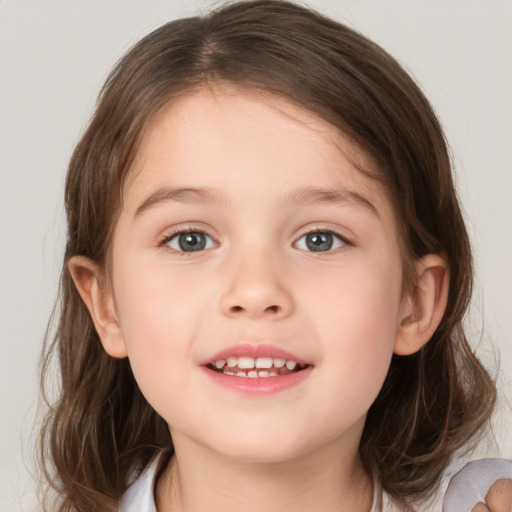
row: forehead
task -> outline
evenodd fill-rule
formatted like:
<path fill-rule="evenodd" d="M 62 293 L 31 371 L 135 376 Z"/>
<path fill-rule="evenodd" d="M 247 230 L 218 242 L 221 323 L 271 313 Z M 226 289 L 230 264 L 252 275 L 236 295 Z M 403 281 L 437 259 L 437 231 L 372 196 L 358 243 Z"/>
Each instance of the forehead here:
<path fill-rule="evenodd" d="M 378 170 L 374 161 L 335 127 L 314 114 L 269 93 L 244 89 L 234 86 L 201 89 L 172 100 L 153 117 L 144 134 L 124 190 L 125 203 L 140 202 L 140 198 L 161 186 L 170 185 L 174 187 L 209 187 L 222 190 L 226 197 L 253 193 L 263 185 L 268 191 L 285 192 L 294 186 L 298 189 L 316 185 L 330 188 L 355 189 L 387 209 L 387 192 L 382 182 L 368 175 L 378 175 Z M 272 198 L 267 194 L 265 200 Z"/>

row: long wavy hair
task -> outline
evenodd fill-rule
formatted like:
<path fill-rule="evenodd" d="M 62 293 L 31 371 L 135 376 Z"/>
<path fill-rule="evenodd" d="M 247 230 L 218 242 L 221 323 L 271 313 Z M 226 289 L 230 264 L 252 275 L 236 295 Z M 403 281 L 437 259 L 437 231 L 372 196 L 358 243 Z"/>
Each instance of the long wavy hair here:
<path fill-rule="evenodd" d="M 406 277 L 414 260 L 430 253 L 442 253 L 450 267 L 450 290 L 446 313 L 431 340 L 418 352 L 410 356 L 394 356 L 382 390 L 369 411 L 360 445 L 360 455 L 368 472 L 376 475 L 385 491 L 406 505 L 429 495 L 454 453 L 473 439 L 487 421 L 495 403 L 495 385 L 474 354 L 466 338 L 462 322 L 470 300 L 472 284 L 472 263 L 470 246 L 453 183 L 449 153 L 439 120 L 418 86 L 389 54 L 359 33 L 312 10 L 283 0 L 259 0 L 230 3 L 202 17 L 193 17 L 170 22 L 143 38 L 117 63 L 101 91 L 95 113 L 72 156 L 67 175 L 65 197 L 68 231 L 61 278 L 58 323 L 54 336 L 47 335 L 40 368 L 44 393 L 53 356 L 57 355 L 60 374 L 57 400 L 50 401 L 41 434 L 40 453 L 46 478 L 58 496 L 50 509 L 60 512 L 115 511 L 126 488 L 159 450 L 172 450 L 172 441 L 166 423 L 148 404 L 138 388 L 127 359 L 115 359 L 105 354 L 88 312 L 75 287 L 67 267 L 70 256 L 84 255 L 99 263 L 108 274 L 112 236 L 121 207 L 121 191 L 148 123 L 165 103 L 206 84 L 231 84 L 272 93 L 325 119 L 340 130 L 378 164 L 377 175 L 391 197 L 395 210 Z"/>

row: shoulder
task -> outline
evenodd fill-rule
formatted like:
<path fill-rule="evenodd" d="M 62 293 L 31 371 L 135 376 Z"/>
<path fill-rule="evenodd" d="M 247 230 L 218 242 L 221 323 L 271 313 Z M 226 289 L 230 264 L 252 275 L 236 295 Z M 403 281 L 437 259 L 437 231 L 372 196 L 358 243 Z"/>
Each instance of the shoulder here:
<path fill-rule="evenodd" d="M 156 456 L 124 494 L 118 512 L 156 512 L 156 508 L 154 500 L 154 492 L 155 480 L 161 460 L 161 456 Z"/>
<path fill-rule="evenodd" d="M 383 493 L 381 504 L 381 508 L 376 508 L 374 512 L 442 512 L 442 497 L 437 495 L 409 506 L 403 506 L 394 499 L 385 493 Z"/>

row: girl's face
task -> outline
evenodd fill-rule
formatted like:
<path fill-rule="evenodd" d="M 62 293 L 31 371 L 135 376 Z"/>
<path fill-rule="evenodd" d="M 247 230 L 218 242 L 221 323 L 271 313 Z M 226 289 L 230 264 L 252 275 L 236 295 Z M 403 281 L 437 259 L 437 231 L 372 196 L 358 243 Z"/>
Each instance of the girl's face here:
<path fill-rule="evenodd" d="M 402 264 L 392 207 L 381 184 L 357 170 L 351 161 L 370 168 L 371 164 L 349 141 L 323 120 L 271 95 L 224 88 L 191 93 L 167 105 L 154 119 L 144 137 L 124 193 L 123 207 L 115 232 L 113 246 L 113 286 L 117 316 L 122 332 L 122 349 L 116 355 L 128 355 L 138 384 L 151 405 L 168 423 L 174 438 L 239 460 L 266 462 L 286 461 L 329 446 L 356 452 L 367 411 L 385 380 L 402 316 Z"/>

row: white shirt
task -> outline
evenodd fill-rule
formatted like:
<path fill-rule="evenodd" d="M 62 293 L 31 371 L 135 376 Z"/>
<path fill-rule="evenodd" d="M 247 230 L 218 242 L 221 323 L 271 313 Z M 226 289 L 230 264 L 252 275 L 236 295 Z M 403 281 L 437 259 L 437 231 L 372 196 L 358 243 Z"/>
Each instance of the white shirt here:
<path fill-rule="evenodd" d="M 494 482 L 501 478 L 512 479 L 512 460 L 502 459 L 481 459 L 467 464 L 450 482 L 443 505 L 441 500 L 430 505 L 428 512 L 468 512 L 477 503 L 484 500 L 489 489 Z M 155 477 L 159 466 L 160 458 L 156 457 L 146 468 L 137 479 L 129 488 L 124 495 L 118 512 L 157 512 L 154 500 Z M 374 485 L 374 491 L 373 504 L 370 512 L 400 512 L 400 508 L 378 485 Z"/>
<path fill-rule="evenodd" d="M 156 508 L 154 500 L 155 477 L 159 465 L 160 457 L 155 457 L 152 462 L 148 465 L 134 483 L 128 489 L 124 495 L 118 512 L 156 512 Z"/>

